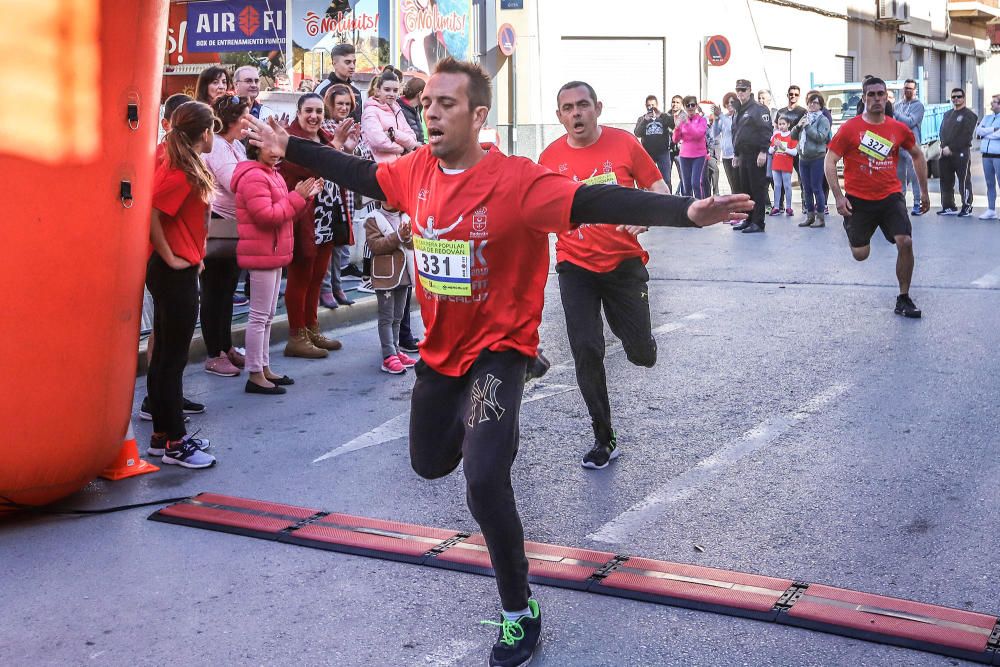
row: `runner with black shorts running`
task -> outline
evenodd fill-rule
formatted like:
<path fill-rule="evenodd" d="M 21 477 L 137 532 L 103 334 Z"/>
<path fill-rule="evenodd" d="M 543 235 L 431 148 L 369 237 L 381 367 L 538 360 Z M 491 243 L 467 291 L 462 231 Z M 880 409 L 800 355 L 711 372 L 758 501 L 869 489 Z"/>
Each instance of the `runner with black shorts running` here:
<path fill-rule="evenodd" d="M 844 216 L 844 224 L 853 256 L 858 261 L 866 260 L 870 253 L 870 241 L 876 229 L 880 229 L 887 241 L 897 246 L 896 272 L 900 290 L 895 307 L 895 313 L 918 319 L 921 313 L 908 294 L 914 266 L 912 242 L 912 229 L 896 168 L 900 149 L 912 155 L 922 194 L 920 205 L 922 213 L 927 213 L 930 207 L 927 185 L 927 167 L 925 159 L 912 131 L 904 124 L 885 115 L 887 97 L 885 81 L 873 76 L 863 83 L 865 113 L 845 122 L 829 145 L 824 165 L 826 178 L 834 195 L 838 212 Z M 843 157 L 846 197 L 837 178 L 837 163 Z"/>
<path fill-rule="evenodd" d="M 636 237 L 648 229 L 644 226 L 583 225 L 558 235 L 556 246 L 556 267 L 570 346 L 579 387 L 591 418 L 595 441 L 593 447 L 583 457 L 582 466 L 592 469 L 603 469 L 619 455 L 616 433 L 612 426 L 604 358 L 605 342 L 602 310 L 613 333 L 621 340 L 626 357 L 635 365 L 652 368 L 657 359 L 657 346 L 652 334 L 648 295 L 649 275 L 645 267 L 649 257 Z M 629 132 L 597 124 L 603 107 L 593 88 L 583 81 L 571 81 L 557 92 L 557 115 L 567 133 L 550 144 L 539 157 L 539 164 L 583 184 L 611 183 L 630 188 L 639 187 L 656 192 L 670 193 L 656 164 L 638 141 Z"/>
<path fill-rule="evenodd" d="M 536 352 L 548 263 L 548 234 L 591 223 L 679 226 L 705 226 L 733 218 L 743 219 L 753 204 L 745 194 L 696 200 L 606 185 L 584 186 L 521 157 L 505 156 L 493 145 L 480 146 L 477 138 L 491 105 L 490 77 L 477 65 L 448 58 L 439 61 L 421 96 L 429 139 L 426 145 L 392 163 L 377 164 L 289 135 L 277 124 L 251 120 L 251 143 L 264 146 L 352 191 L 389 203 L 411 216 L 418 277 L 416 293 L 426 328 L 411 401 L 410 462 L 417 474 L 429 479 L 443 477 L 464 463 L 468 504 L 485 537 L 503 607 L 489 664 L 502 667 L 522 666 L 531 659 L 540 637 L 540 610 L 530 591 L 522 523 L 517 512 L 510 474 L 519 443 L 519 416 L 526 366 Z"/>

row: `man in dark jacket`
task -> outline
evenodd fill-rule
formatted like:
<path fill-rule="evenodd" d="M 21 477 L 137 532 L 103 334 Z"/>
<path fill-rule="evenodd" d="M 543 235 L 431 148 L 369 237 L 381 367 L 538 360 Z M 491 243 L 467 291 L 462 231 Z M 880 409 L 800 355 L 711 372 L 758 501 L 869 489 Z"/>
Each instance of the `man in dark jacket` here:
<path fill-rule="evenodd" d="M 671 188 L 672 156 L 671 151 L 672 136 L 675 125 L 673 115 L 659 111 L 657 97 L 650 94 L 645 101 L 646 113 L 638 118 L 634 133 L 638 138 L 647 152 L 656 164 L 668 188 Z"/>
<path fill-rule="evenodd" d="M 951 100 L 954 108 L 944 114 L 940 131 L 941 155 L 939 162 L 942 209 L 938 215 L 957 215 L 961 217 L 971 217 L 973 197 L 971 182 L 971 148 L 974 131 L 979 118 L 972 110 L 967 108 L 964 89 L 956 88 L 951 91 Z M 960 210 L 956 209 L 954 190 L 956 175 L 962 204 Z"/>
<path fill-rule="evenodd" d="M 350 87 L 355 99 L 355 107 L 351 115 L 356 122 L 361 123 L 362 103 L 361 91 L 352 84 L 351 79 L 356 69 L 356 56 L 355 47 L 347 42 L 335 46 L 330 50 L 333 64 L 333 70 L 326 79 L 319 83 L 314 92 L 324 97 L 329 86 L 336 84 L 342 84 Z"/>
<path fill-rule="evenodd" d="M 765 206 L 767 202 L 766 164 L 768 151 L 773 130 L 770 110 L 753 99 L 750 80 L 740 79 L 736 83 L 736 94 L 738 99 L 733 131 L 735 152 L 734 167 L 738 167 L 739 179 L 739 193 L 749 194 L 754 203 L 754 208 L 748 219 L 732 228 L 746 233 L 757 233 L 765 231 Z"/>

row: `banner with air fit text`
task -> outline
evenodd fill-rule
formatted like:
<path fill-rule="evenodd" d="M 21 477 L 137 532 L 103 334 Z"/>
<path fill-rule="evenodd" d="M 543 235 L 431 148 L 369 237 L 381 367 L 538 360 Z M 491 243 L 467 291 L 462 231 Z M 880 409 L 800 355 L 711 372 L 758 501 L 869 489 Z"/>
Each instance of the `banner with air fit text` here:
<path fill-rule="evenodd" d="M 192 52 L 216 52 L 284 50 L 286 33 L 285 0 L 238 0 L 221 2 L 198 2 L 187 4 L 187 51 Z"/>

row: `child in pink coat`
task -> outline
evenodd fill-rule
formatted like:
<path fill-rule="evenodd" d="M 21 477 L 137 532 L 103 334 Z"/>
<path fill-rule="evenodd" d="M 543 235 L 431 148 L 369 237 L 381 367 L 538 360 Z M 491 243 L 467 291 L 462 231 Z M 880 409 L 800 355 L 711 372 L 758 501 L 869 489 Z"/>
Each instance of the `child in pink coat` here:
<path fill-rule="evenodd" d="M 249 270 L 250 292 L 250 309 L 246 334 L 246 369 L 251 373 L 244 389 L 248 393 L 276 395 L 286 393 L 284 385 L 292 385 L 293 379 L 272 372 L 269 366 L 270 331 L 279 295 L 282 268 L 291 262 L 294 246 L 293 219 L 323 187 L 322 179 L 309 178 L 299 183 L 290 194 L 284 180 L 275 168 L 280 157 L 269 151 L 251 146 L 247 151 L 248 160 L 238 164 L 233 174 L 231 188 L 236 197 L 236 216 L 238 227 L 237 261 L 240 267 Z"/>
<path fill-rule="evenodd" d="M 393 162 L 405 153 L 414 150 L 420 145 L 397 101 L 399 94 L 400 81 L 391 70 L 387 70 L 379 76 L 375 96 L 366 101 L 363 110 L 361 124 L 363 138 L 370 148 L 376 162 Z"/>

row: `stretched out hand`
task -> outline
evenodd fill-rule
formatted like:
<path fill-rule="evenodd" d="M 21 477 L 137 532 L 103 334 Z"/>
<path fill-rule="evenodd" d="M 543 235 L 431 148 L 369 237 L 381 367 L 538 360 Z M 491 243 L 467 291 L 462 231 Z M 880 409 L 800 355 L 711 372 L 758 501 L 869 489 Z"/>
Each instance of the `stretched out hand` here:
<path fill-rule="evenodd" d="M 269 118 L 267 123 L 251 116 L 246 116 L 243 121 L 250 144 L 277 154 L 284 157 L 289 140 L 289 135 L 286 129 L 279 124 L 273 117 Z"/>
<path fill-rule="evenodd" d="M 747 194 L 735 194 L 724 196 L 715 196 L 704 199 L 697 200 L 688 208 L 688 218 L 700 227 L 708 226 L 721 222 L 735 220 L 744 220 L 748 218 L 749 212 L 753 210 L 754 203 Z"/>

